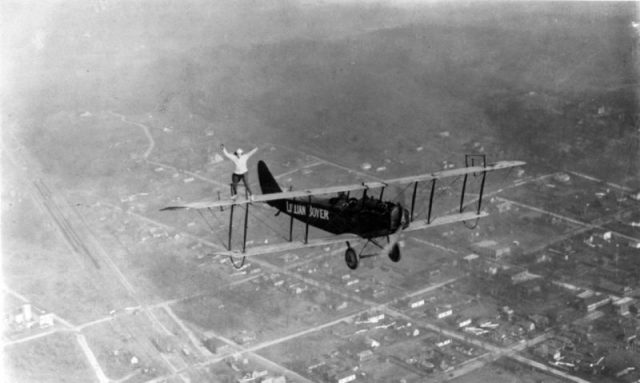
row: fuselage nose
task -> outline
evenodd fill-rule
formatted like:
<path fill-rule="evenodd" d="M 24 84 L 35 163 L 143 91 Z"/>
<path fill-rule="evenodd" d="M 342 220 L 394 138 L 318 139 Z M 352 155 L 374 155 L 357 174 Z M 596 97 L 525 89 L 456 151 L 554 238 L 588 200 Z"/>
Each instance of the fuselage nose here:
<path fill-rule="evenodd" d="M 403 208 L 401 204 L 397 203 L 392 209 L 391 214 L 391 226 L 390 228 L 392 232 L 394 232 L 401 228 L 404 229 L 409 226 L 409 213 L 407 209 Z"/>
<path fill-rule="evenodd" d="M 401 207 L 402 211 L 402 218 L 401 223 L 402 229 L 406 229 L 409 226 L 410 222 L 410 218 L 408 209 L 404 208 Z"/>

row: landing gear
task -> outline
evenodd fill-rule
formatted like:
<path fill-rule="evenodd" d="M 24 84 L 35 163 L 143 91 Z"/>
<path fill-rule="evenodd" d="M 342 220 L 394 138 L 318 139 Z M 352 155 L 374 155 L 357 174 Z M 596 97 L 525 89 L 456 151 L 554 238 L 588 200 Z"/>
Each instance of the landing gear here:
<path fill-rule="evenodd" d="M 358 267 L 359 261 L 359 257 L 355 250 L 354 249 L 350 247 L 349 243 L 347 241 L 347 246 L 348 246 L 347 250 L 345 252 L 345 261 L 347 265 L 350 269 L 354 270 Z"/>
<path fill-rule="evenodd" d="M 401 254 L 400 249 L 398 243 L 395 243 L 392 248 L 388 255 L 389 255 L 390 260 L 394 262 L 399 262 L 401 258 Z"/>

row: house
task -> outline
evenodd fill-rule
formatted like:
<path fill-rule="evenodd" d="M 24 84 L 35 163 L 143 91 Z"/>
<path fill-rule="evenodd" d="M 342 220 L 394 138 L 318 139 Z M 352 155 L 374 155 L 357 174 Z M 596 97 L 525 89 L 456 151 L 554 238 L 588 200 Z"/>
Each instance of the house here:
<path fill-rule="evenodd" d="M 530 297 L 537 294 L 541 293 L 542 289 L 543 279 L 539 277 L 535 278 L 529 279 L 515 285 L 515 288 L 518 294 L 522 296 Z"/>
<path fill-rule="evenodd" d="M 377 312 L 373 312 L 375 313 L 371 313 L 367 319 L 367 322 L 370 323 L 378 323 L 385 319 L 385 314 L 383 313 Z"/>
<path fill-rule="evenodd" d="M 633 298 L 629 297 L 623 297 L 623 298 L 616 300 L 612 302 L 612 305 L 614 312 L 618 314 L 618 315 L 625 316 L 629 315 L 629 308 L 635 301 Z"/>
<path fill-rule="evenodd" d="M 453 314 L 453 310 L 449 307 L 445 307 L 443 308 L 436 308 L 435 313 L 435 317 L 438 319 L 443 319 Z"/>
<path fill-rule="evenodd" d="M 549 325 L 549 318 L 543 315 L 537 314 L 533 314 L 528 317 L 529 321 L 530 320 L 535 324 L 536 328 L 543 330 L 545 330 Z"/>
<path fill-rule="evenodd" d="M 332 375 L 332 381 L 336 382 L 337 383 L 346 383 L 351 382 L 356 380 L 356 374 L 350 371 L 346 372 L 338 373 Z"/>
<path fill-rule="evenodd" d="M 464 270 L 468 271 L 472 271 L 478 269 L 479 267 L 480 260 L 480 256 L 478 254 L 472 253 L 463 257 L 460 263 L 460 267 Z"/>
<path fill-rule="evenodd" d="M 508 245 L 504 245 L 500 244 L 493 240 L 483 240 L 473 244 L 474 249 L 480 254 L 491 258 L 497 260 L 502 258 L 511 254 L 511 249 Z"/>
<path fill-rule="evenodd" d="M 366 361 L 372 359 L 374 355 L 372 350 L 368 349 L 366 350 L 364 350 L 357 353 L 357 357 L 360 362 Z"/>
<path fill-rule="evenodd" d="M 39 324 L 40 328 L 44 328 L 51 327 L 54 325 L 54 314 L 52 313 L 48 313 L 40 315 L 39 320 Z"/>
<path fill-rule="evenodd" d="M 602 295 L 593 295 L 580 301 L 580 307 L 584 310 L 588 312 L 594 311 L 601 307 L 602 307 L 610 303 L 611 300 L 610 297 Z"/>
<path fill-rule="evenodd" d="M 529 320 L 521 320 L 517 322 L 516 321 L 516 325 L 523 329 L 526 332 L 530 332 L 535 331 L 536 328 L 535 323 Z"/>
<path fill-rule="evenodd" d="M 512 206 L 511 202 L 509 201 L 503 201 L 499 203 L 498 202 L 497 206 L 499 213 L 504 213 L 511 210 Z"/>
<path fill-rule="evenodd" d="M 629 286 L 621 285 L 606 279 L 601 279 L 595 287 L 596 289 L 608 294 L 611 294 L 622 297 L 623 296 L 628 296 L 633 293 L 633 289 Z"/>
<path fill-rule="evenodd" d="M 496 276 L 497 278 L 505 283 L 512 284 L 514 284 L 514 281 L 519 279 L 519 277 L 522 273 L 526 273 L 527 272 L 516 268 L 509 267 L 507 268 L 503 268 L 499 270 Z"/>
<path fill-rule="evenodd" d="M 424 299 L 420 299 L 418 300 L 410 301 L 409 303 L 409 307 L 413 309 L 423 306 L 425 303 Z"/>
<path fill-rule="evenodd" d="M 250 343 L 256 340 L 256 336 L 255 332 L 251 331 L 242 331 L 241 333 L 237 335 L 233 338 L 237 343 L 241 345 Z"/>
<path fill-rule="evenodd" d="M 503 306 L 500 313 L 504 319 L 508 321 L 512 321 L 515 313 L 513 309 L 508 306 Z"/>
<path fill-rule="evenodd" d="M 285 376 L 280 376 L 278 377 L 268 377 L 262 380 L 261 383 L 286 383 L 286 379 Z"/>

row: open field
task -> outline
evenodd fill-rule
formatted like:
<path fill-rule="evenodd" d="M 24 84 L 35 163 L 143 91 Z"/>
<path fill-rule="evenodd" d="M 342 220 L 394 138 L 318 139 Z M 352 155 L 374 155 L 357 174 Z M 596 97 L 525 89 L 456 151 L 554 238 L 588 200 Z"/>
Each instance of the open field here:
<path fill-rule="evenodd" d="M 94 381 L 95 374 L 84 358 L 80 346 L 76 343 L 75 336 L 71 333 L 61 333 L 42 338 L 35 341 L 10 346 L 7 353 L 8 358 L 6 362 L 9 370 L 6 376 L 10 381 L 24 381 L 57 382 L 61 381 L 76 382 L 85 382 Z"/>

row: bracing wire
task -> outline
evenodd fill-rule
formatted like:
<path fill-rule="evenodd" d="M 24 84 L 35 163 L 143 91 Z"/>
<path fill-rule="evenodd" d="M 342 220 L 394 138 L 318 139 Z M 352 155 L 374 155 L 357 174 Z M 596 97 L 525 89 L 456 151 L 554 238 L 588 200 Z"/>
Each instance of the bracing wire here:
<path fill-rule="evenodd" d="M 438 198 L 447 193 L 447 191 L 451 189 L 452 185 L 460 180 L 461 176 L 453 178 L 450 182 L 436 188 L 434 196 L 434 205 Z M 420 208 L 415 210 L 416 216 L 426 215 L 428 208 L 428 204 L 420 204 Z M 416 206 L 418 203 L 416 200 Z"/>
<path fill-rule="evenodd" d="M 287 235 L 286 237 L 279 229 L 274 227 L 274 225 L 268 223 L 266 219 L 262 218 L 256 213 L 257 214 L 253 214 L 253 218 L 255 219 L 263 225 L 273 231 L 275 234 L 284 239 L 287 239 Z M 253 211 L 259 210 L 265 211 L 269 208 L 267 206 L 259 205 L 253 205 L 257 208 Z"/>
<path fill-rule="evenodd" d="M 203 220 L 211 230 L 213 232 L 215 232 L 215 230 L 211 224 L 209 222 L 204 215 L 200 210 L 196 210 Z"/>
<path fill-rule="evenodd" d="M 210 223 L 205 216 L 200 210 L 196 210 L 201 217 L 203 221 L 204 221 L 211 231 L 212 234 L 219 240 L 220 240 L 219 236 L 216 234 L 216 230 L 215 229 Z M 211 210 L 210 208 L 207 210 Z"/>

